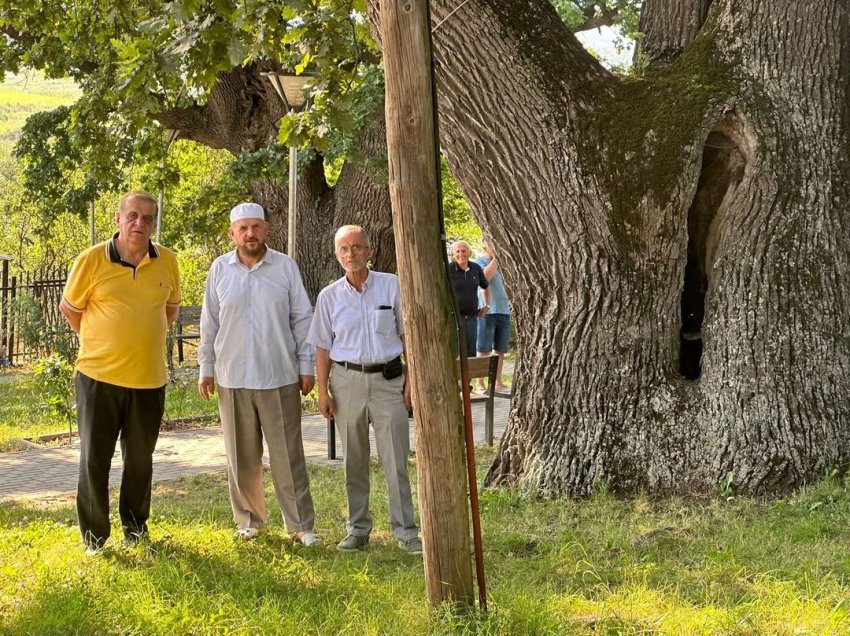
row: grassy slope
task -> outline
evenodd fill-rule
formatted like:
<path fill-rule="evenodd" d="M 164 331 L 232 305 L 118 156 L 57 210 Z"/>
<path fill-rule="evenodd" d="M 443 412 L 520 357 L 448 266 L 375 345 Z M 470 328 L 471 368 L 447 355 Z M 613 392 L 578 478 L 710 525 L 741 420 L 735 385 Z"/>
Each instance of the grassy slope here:
<path fill-rule="evenodd" d="M 47 80 L 34 72 L 19 75 L 9 74 L 0 85 L 0 157 L 9 156 L 26 120 L 31 114 L 71 103 L 77 99 L 80 93 L 76 86 L 69 80 Z M 2 203 L 2 193 L 0 193 L 0 203 Z"/>
<path fill-rule="evenodd" d="M 0 141 L 14 141 L 28 116 L 36 112 L 47 110 L 73 102 L 79 95 L 79 90 L 69 80 L 46 80 L 36 74 L 8 75 L 4 82 L 0 83 Z"/>
<path fill-rule="evenodd" d="M 429 619 L 425 598 L 421 561 L 396 549 L 387 525 L 385 485 L 378 471 L 373 472 L 375 529 L 370 551 L 353 555 L 338 554 L 332 544 L 342 538 L 345 512 L 343 476 L 339 468 L 310 467 L 320 534 L 328 541 L 324 548 L 293 546 L 275 511 L 270 529 L 251 545 L 234 542 L 224 476 L 206 476 L 156 486 L 150 545 L 129 548 L 113 539 L 99 558 L 82 558 L 72 501 L 44 504 L 25 502 L 0 505 L 0 633 L 146 633 L 418 634 L 427 633 L 530 634 L 613 633 L 719 634 L 850 634 L 850 562 L 846 529 L 850 518 L 850 486 L 833 477 L 791 499 L 768 503 L 744 499 L 652 502 L 642 498 L 621 502 L 602 494 L 588 501 L 533 502 L 506 491 L 483 493 L 482 508 L 490 614 Z M 271 487 L 267 482 L 267 501 L 274 511 Z M 483 471 L 490 456 L 478 462 Z"/>

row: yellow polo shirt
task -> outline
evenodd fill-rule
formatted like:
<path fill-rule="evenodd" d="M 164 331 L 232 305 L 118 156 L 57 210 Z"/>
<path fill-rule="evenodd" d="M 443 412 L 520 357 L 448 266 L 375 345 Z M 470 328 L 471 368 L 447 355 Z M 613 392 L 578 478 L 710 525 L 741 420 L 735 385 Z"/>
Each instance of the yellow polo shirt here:
<path fill-rule="evenodd" d="M 180 288 L 177 261 L 172 251 L 151 242 L 146 256 L 135 268 L 122 261 L 114 243 L 116 235 L 108 241 L 93 246 L 78 257 L 71 271 L 63 293 L 62 303 L 72 311 L 81 312 L 80 348 L 75 367 L 85 375 L 99 381 L 127 388 L 157 388 L 166 385 L 165 345 L 167 330 L 166 306 L 180 307 Z"/>

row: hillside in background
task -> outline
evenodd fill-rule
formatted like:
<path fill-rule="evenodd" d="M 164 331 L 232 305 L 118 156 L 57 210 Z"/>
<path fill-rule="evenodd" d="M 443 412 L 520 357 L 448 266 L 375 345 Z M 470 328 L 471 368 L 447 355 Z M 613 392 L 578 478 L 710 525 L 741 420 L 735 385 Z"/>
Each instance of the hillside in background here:
<path fill-rule="evenodd" d="M 8 154 L 17 139 L 27 118 L 34 113 L 51 109 L 74 102 L 80 96 L 80 91 L 71 80 L 48 80 L 33 71 L 16 75 L 9 74 L 0 85 L 0 154 Z"/>

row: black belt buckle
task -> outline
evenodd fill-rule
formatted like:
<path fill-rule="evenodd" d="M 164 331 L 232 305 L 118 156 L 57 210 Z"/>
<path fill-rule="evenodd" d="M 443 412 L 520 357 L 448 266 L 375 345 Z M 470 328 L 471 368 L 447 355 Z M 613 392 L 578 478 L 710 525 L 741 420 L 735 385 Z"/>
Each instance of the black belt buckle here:
<path fill-rule="evenodd" d="M 403 367 L 400 356 L 397 356 L 396 358 L 384 364 L 383 367 L 382 374 L 385 379 L 391 380 L 396 378 L 403 374 Z"/>

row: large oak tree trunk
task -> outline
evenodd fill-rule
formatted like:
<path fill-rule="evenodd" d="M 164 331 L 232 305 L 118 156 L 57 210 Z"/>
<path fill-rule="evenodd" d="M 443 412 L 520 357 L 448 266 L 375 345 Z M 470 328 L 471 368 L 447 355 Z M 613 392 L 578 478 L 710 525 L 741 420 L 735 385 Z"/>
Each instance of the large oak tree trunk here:
<path fill-rule="evenodd" d="M 483 228 L 494 238 L 515 312 L 518 338 L 517 390 L 508 427 L 488 477 L 489 484 L 514 483 L 545 495 L 587 494 L 603 482 L 616 491 L 688 492 L 709 490 L 728 476 L 741 492 L 776 493 L 795 487 L 850 459 L 850 245 L 845 238 L 850 225 L 850 31 L 847 2 L 778 0 L 767 10 L 759 0 L 647 0 L 643 7 L 648 28 L 644 49 L 655 62 L 642 79 L 623 81 L 609 74 L 585 53 L 545 1 L 469 1 L 451 16 L 457 2 L 433 1 L 435 35 L 444 151 Z"/>

